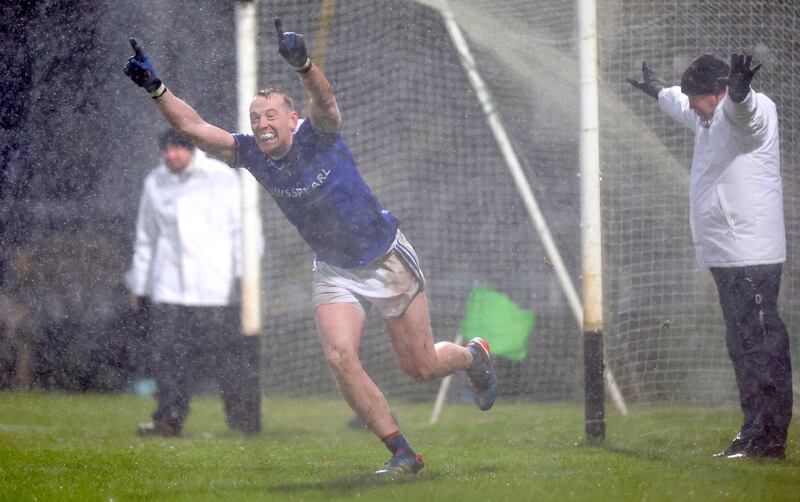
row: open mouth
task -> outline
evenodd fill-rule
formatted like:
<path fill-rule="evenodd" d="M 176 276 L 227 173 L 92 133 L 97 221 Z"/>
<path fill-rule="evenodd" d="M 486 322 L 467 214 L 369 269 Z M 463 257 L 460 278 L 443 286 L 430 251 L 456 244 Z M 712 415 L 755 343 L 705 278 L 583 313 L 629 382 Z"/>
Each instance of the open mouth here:
<path fill-rule="evenodd" d="M 259 140 L 263 142 L 267 142 L 272 140 L 276 138 L 275 134 L 271 132 L 265 132 L 259 135 Z"/>

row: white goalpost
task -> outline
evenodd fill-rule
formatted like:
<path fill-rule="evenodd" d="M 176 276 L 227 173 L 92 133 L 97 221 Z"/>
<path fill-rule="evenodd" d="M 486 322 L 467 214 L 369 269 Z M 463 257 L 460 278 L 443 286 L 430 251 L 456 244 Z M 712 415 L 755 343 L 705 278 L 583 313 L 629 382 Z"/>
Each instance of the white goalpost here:
<path fill-rule="evenodd" d="M 582 28 L 580 37 L 582 49 L 581 69 L 590 68 L 582 80 L 581 177 L 581 227 L 583 231 L 584 297 L 589 299 L 589 304 L 582 304 L 565 266 L 560 253 L 515 152 L 490 92 L 481 75 L 467 43 L 450 8 L 447 0 L 425 1 L 440 11 L 449 35 L 458 53 L 462 65 L 481 104 L 483 112 L 525 206 L 555 271 L 559 284 L 577 323 L 583 330 L 585 338 L 587 332 L 602 336 L 602 289 L 600 232 L 599 144 L 597 110 L 596 51 L 594 16 L 586 14 L 594 8 L 594 3 L 582 1 Z M 627 416 L 627 407 L 610 368 L 601 369 L 599 377 L 601 382 L 604 378 L 614 403 L 620 413 Z M 438 417 L 449 379 L 442 382 L 430 422 L 434 424 Z M 588 396 L 594 409 L 602 408 L 602 396 Z M 602 368 L 602 342 L 599 362 Z M 584 51 L 583 44 L 588 45 Z"/>
<path fill-rule="evenodd" d="M 247 170 L 239 169 L 242 194 L 242 293 L 241 311 L 242 333 L 247 336 L 256 336 L 261 334 L 262 325 L 261 284 L 261 268 L 260 251 L 257 238 L 260 233 L 261 221 L 259 199 L 260 188 L 257 182 Z M 249 109 L 250 101 L 257 91 L 258 81 L 258 61 L 256 48 L 258 32 L 255 1 L 236 1 L 237 79 L 237 123 L 238 131 L 246 131 L 250 130 Z"/>
<path fill-rule="evenodd" d="M 598 97 L 598 56 L 595 0 L 578 0 L 578 33 L 580 89 L 580 202 L 582 274 L 582 289 L 584 304 L 583 327 L 585 432 L 590 442 L 605 439 L 605 396 L 603 390 L 603 380 L 604 368 L 608 379 L 613 380 L 611 370 L 605 367 L 604 348 L 602 252 L 602 229 L 600 175 L 600 151 Z M 622 401 L 617 386 L 613 385 L 610 390 L 616 402 Z M 623 404 L 620 408 L 623 415 L 627 413 Z"/>

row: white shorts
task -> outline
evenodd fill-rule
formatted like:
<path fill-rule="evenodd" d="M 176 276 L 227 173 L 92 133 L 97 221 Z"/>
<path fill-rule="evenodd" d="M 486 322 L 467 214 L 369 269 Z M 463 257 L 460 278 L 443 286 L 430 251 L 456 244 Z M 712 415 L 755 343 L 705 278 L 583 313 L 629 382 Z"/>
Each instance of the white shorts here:
<path fill-rule="evenodd" d="M 397 317 L 403 314 L 410 303 L 418 293 L 423 292 L 425 282 L 416 252 L 398 229 L 396 240 L 389 251 L 364 267 L 354 268 L 343 268 L 315 260 L 312 287 L 312 304 L 314 309 L 321 305 L 339 303 L 350 303 L 365 316 L 373 304 L 384 317 Z"/>

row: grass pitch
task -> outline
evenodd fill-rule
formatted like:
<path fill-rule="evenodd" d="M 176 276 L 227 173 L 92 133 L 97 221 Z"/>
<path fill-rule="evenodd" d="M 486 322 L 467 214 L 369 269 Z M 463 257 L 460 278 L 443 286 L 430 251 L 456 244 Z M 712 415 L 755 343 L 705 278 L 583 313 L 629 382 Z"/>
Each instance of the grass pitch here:
<path fill-rule="evenodd" d="M 374 479 L 371 473 L 388 459 L 390 453 L 368 432 L 347 429 L 351 411 L 338 399 L 264 399 L 262 433 L 249 437 L 227 431 L 218 398 L 195 397 L 183 439 L 137 438 L 133 432 L 138 422 L 147 420 L 154 407 L 152 399 L 123 395 L 84 395 L 0 393 L 0 500 L 192 500 L 366 500 L 480 501 L 569 500 L 605 501 L 678 500 L 800 500 L 800 432 L 792 425 L 786 461 L 716 460 L 709 456 L 724 447 L 741 422 L 738 410 L 665 407 L 635 408 L 629 417 L 609 415 L 607 439 L 601 446 L 590 446 L 583 437 L 583 411 L 580 405 L 500 401 L 487 413 L 466 404 L 447 405 L 437 426 L 427 426 L 432 404 L 394 403 L 393 409 L 413 446 L 425 455 L 428 471 L 423 477 L 390 481 Z"/>

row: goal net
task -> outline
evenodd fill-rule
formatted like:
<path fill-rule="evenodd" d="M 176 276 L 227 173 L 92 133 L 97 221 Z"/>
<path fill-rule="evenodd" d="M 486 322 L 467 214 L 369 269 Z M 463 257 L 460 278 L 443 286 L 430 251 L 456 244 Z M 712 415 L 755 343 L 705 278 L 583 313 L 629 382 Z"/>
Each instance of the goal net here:
<path fill-rule="evenodd" d="M 304 100 L 300 86 L 273 46 L 273 17 L 282 17 L 285 29 L 304 33 L 313 59 L 321 66 L 334 87 L 343 119 L 343 133 L 373 191 L 402 222 L 402 229 L 418 251 L 426 276 L 434 337 L 438 341 L 455 339 L 470 292 L 478 283 L 501 292 L 537 315 L 526 361 L 496 360 L 502 396 L 543 400 L 579 399 L 582 395 L 581 328 L 574 319 L 543 246 L 522 201 L 434 2 L 404 0 L 364 1 L 259 1 L 260 86 L 280 86 L 291 93 L 300 109 Z M 776 100 L 780 115 L 789 257 L 794 255 L 798 205 L 794 197 L 798 155 L 794 135 L 797 94 L 791 77 L 797 68 L 795 36 L 800 7 L 789 1 L 600 0 L 598 7 L 606 360 L 627 402 L 735 403 L 735 383 L 725 351 L 722 318 L 710 274 L 696 265 L 688 226 L 688 175 L 692 136 L 660 113 L 652 100 L 627 84 L 625 78 L 639 76 L 642 59 L 667 80 L 676 81 L 687 63 L 701 53 L 751 52 L 764 66 L 753 85 Z M 452 0 L 448 3 L 464 34 L 574 284 L 580 283 L 577 26 L 575 4 L 558 0 L 510 1 Z M 264 386 L 266 393 L 298 395 L 336 392 L 314 329 L 310 305 L 311 253 L 268 196 L 263 199 L 267 250 L 263 271 L 265 295 Z M 419 385 L 399 371 L 381 318 L 371 313 L 360 345 L 365 368 L 390 399 L 433 399 L 439 382 Z M 792 334 L 796 334 L 795 304 L 799 301 L 791 258 L 784 270 L 782 312 Z M 450 397 L 464 397 L 462 380 L 456 384 Z"/>

